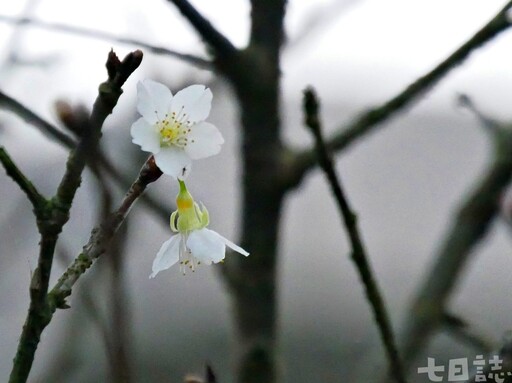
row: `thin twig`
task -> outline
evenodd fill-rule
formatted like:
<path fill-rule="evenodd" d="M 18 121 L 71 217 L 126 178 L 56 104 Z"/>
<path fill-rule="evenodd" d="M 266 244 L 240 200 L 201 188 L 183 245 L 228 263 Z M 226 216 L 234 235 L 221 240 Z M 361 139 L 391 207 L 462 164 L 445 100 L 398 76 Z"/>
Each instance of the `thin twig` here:
<path fill-rule="evenodd" d="M 13 63 L 18 62 L 19 58 L 19 53 L 22 48 L 23 44 L 22 37 L 23 36 L 21 28 L 16 27 L 12 28 L 11 34 L 8 40 L 4 45 L 3 49 L 4 53 L 5 51 L 3 60 L 0 63 L 0 76 L 4 76 L 6 75 L 5 71 L 9 69 Z M 30 16 L 34 11 L 37 7 L 40 0 L 27 0 L 24 5 L 23 9 L 20 14 L 26 17 Z"/>
<path fill-rule="evenodd" d="M 141 170 L 137 179 L 132 185 L 130 189 L 125 196 L 118 209 L 110 215 L 107 221 L 92 230 L 90 238 L 88 242 L 84 247 L 82 252 L 67 269 L 58 280 L 56 284 L 48 295 L 49 302 L 53 312 L 58 308 L 67 308 L 65 300 L 72 292 L 72 288 L 77 281 L 98 258 L 104 254 L 113 236 L 126 217 L 132 206 L 142 194 L 149 184 L 156 181 L 162 174 L 154 162 L 153 157 L 150 157 Z"/>
<path fill-rule="evenodd" d="M 481 334 L 478 333 L 473 329 L 462 319 L 452 314 L 444 313 L 442 320 L 442 325 L 448 332 L 448 334 L 456 338 L 474 348 L 476 352 L 488 354 L 492 351 L 493 347 L 492 342 Z"/>
<path fill-rule="evenodd" d="M 10 96 L 0 91 L 0 106 L 12 112 L 25 121 L 29 123 L 38 129 L 45 135 L 57 143 L 69 149 L 73 149 L 77 144 L 75 140 L 64 133 L 54 125 L 49 122 Z M 102 150 L 99 147 L 95 160 L 100 166 L 111 178 L 115 182 L 125 191 L 129 186 L 131 182 L 128 176 L 119 172 Z M 169 221 L 167 212 L 174 210 L 161 202 L 150 196 L 145 193 L 141 201 L 147 207 L 160 219 L 165 222 Z M 92 170 L 95 171 L 94 167 Z"/>
<path fill-rule="evenodd" d="M 56 127 L 13 98 L 4 93 L 0 89 L 0 107 L 9 110 L 25 121 L 31 124 L 40 130 L 43 134 L 70 149 L 74 148 L 76 145 L 76 141 L 64 133 Z"/>
<path fill-rule="evenodd" d="M 316 9 L 306 15 L 301 22 L 298 32 L 286 42 L 286 50 L 285 54 L 288 55 L 295 53 L 299 55 L 303 55 L 303 50 L 298 48 L 307 48 L 303 46 L 304 42 L 310 40 L 311 36 L 318 33 L 318 30 L 325 30 L 329 28 L 333 22 L 337 22 L 356 5 L 361 1 L 359 0 L 334 0 L 325 4 L 319 4 Z"/>
<path fill-rule="evenodd" d="M 342 151 L 365 135 L 377 129 L 381 123 L 418 101 L 421 96 L 435 85 L 454 68 L 463 63 L 466 58 L 475 50 L 479 48 L 510 27 L 510 23 L 507 17 L 507 11 L 512 5 L 512 1 L 508 1 L 506 5 L 483 27 L 453 53 L 427 74 L 419 78 L 394 97 L 380 106 L 370 110 L 345 127 L 340 128 L 338 132 L 326 140 L 326 146 L 331 152 Z M 303 175 L 317 163 L 315 150 L 307 149 L 296 154 L 293 175 L 290 180 L 291 187 L 297 185 Z"/>
<path fill-rule="evenodd" d="M 457 99 L 459 106 L 465 108 L 472 113 L 486 130 L 495 133 L 500 126 L 499 122 L 493 119 L 485 114 L 477 107 L 469 96 L 463 93 L 459 94 Z"/>
<path fill-rule="evenodd" d="M 0 15 L 0 22 L 4 22 L 20 26 L 27 26 L 43 28 L 43 29 L 67 33 L 105 41 L 128 45 L 140 48 L 155 54 L 173 57 L 181 60 L 202 69 L 210 70 L 213 68 L 210 61 L 193 55 L 181 53 L 159 46 L 155 46 L 135 39 L 124 37 L 120 37 L 104 32 L 96 30 L 77 27 L 65 24 L 46 22 L 41 20 L 30 18 L 18 18 L 4 15 Z"/>
<path fill-rule="evenodd" d="M 366 295 L 371 306 L 390 364 L 390 374 L 394 376 L 397 382 L 406 383 L 405 373 L 398 352 L 391 324 L 384 301 L 380 292 L 367 256 L 358 228 L 356 215 L 352 210 L 342 188 L 341 182 L 335 171 L 333 162 L 323 139 L 321 131 L 321 123 L 319 117 L 319 103 L 313 90 L 309 87 L 304 94 L 305 124 L 311 131 L 315 139 L 315 146 L 320 165 L 327 178 L 343 219 L 352 248 L 351 256 L 356 266 L 357 270 L 365 288 Z"/>
<path fill-rule="evenodd" d="M 47 201 L 39 192 L 29 179 L 23 174 L 12 160 L 4 147 L 0 147 L 0 161 L 4 167 L 7 173 L 14 181 L 23 191 L 27 196 L 34 208 L 34 211 L 37 217 L 39 215 L 39 211 L 46 205 Z"/>
<path fill-rule="evenodd" d="M 99 86 L 99 94 L 94 104 L 89 121 L 89 130 L 87 134 L 83 134 L 79 143 L 70 156 L 66 165 L 66 171 L 60 184 L 58 187 L 56 197 L 59 203 L 65 206 L 70 205 L 81 181 L 81 175 L 88 159 L 92 153 L 97 154 L 96 147 L 101 135 L 101 128 L 105 120 L 112 112 L 122 92 L 121 88 L 127 79 L 138 67 L 142 60 L 142 53 L 139 49 L 126 56 L 122 63 L 112 50 L 107 61 L 107 70 L 109 74 L 109 79 Z"/>
<path fill-rule="evenodd" d="M 207 365 L 206 368 L 206 383 L 217 383 L 216 375 L 215 374 L 212 367 L 209 365 Z"/>
<path fill-rule="evenodd" d="M 223 35 L 205 18 L 186 0 L 167 0 L 173 3 L 180 11 L 185 18 L 189 21 L 208 46 L 212 49 L 216 57 L 230 57 L 238 51 L 229 40 Z"/>

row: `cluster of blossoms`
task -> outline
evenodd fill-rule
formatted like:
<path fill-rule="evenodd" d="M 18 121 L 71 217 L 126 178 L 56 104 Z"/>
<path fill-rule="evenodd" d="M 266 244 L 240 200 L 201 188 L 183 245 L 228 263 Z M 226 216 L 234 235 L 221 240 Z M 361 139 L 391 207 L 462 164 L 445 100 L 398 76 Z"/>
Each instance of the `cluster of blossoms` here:
<path fill-rule="evenodd" d="M 131 127 L 132 141 L 144 151 L 152 153 L 156 163 L 162 172 L 178 180 L 180 190 L 176 199 L 177 210 L 171 214 L 170 222 L 171 230 L 176 234 L 163 244 L 153 263 L 151 278 L 155 277 L 157 273 L 179 263 L 184 274 L 187 268 L 194 270 L 200 264 L 220 263 L 225 257 L 226 246 L 246 256 L 250 254 L 214 231 L 208 229 L 209 215 L 204 205 L 199 206 L 188 191 L 184 181 L 191 171 L 192 160 L 209 157 L 219 153 L 224 140 L 218 129 L 214 125 L 204 121 L 208 116 L 211 108 L 212 92 L 203 85 L 192 85 L 178 92 L 173 96 L 170 90 L 164 85 L 151 80 L 145 80 L 137 84 L 137 93 L 138 99 L 137 108 L 141 116 Z"/>

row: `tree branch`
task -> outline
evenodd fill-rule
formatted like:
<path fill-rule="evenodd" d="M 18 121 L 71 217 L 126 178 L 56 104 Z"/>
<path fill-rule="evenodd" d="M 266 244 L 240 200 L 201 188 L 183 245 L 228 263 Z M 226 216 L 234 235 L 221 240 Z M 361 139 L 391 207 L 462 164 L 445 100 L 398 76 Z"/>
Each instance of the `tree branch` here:
<path fill-rule="evenodd" d="M 110 78 L 99 86 L 99 94 L 94 104 L 89 121 L 89 131 L 84 132 L 79 143 L 76 148 L 71 154 L 66 165 L 66 171 L 62 180 L 57 190 L 56 198 L 59 204 L 69 208 L 74 197 L 76 191 L 80 185 L 82 172 L 90 155 L 97 153 L 97 144 L 101 136 L 101 128 L 105 120 L 112 112 L 122 92 L 122 86 L 127 79 L 138 67 L 142 60 L 142 52 L 138 50 L 127 55 L 125 59 L 121 62 L 112 50 L 107 61 L 107 70 Z"/>
<path fill-rule="evenodd" d="M 422 95 L 435 85 L 453 69 L 459 65 L 475 50 L 491 40 L 510 26 L 507 16 L 507 11 L 512 5 L 512 1 L 508 1 L 506 5 L 481 29 L 465 43 L 431 71 L 418 79 L 393 98 L 382 105 L 367 112 L 326 140 L 326 146 L 332 152 L 344 150 L 366 134 L 376 130 L 380 124 L 405 108 L 412 105 Z M 293 176 L 289 183 L 293 186 L 298 184 L 303 175 L 316 164 L 316 154 L 314 149 L 306 149 L 296 154 L 293 167 Z"/>
<path fill-rule="evenodd" d="M 77 144 L 75 140 L 64 133 L 55 126 L 10 96 L 0 91 L 0 106 L 12 112 L 25 121 L 31 124 L 41 131 L 45 135 L 57 143 L 69 149 L 75 148 Z M 98 148 L 97 156 L 94 161 L 123 189 L 127 189 L 131 183 L 129 177 L 119 172 L 109 159 L 105 155 L 103 151 Z M 147 194 L 142 197 L 141 202 L 153 212 L 157 217 L 166 222 L 168 221 L 168 211 L 172 211 L 173 209 L 156 200 Z M 96 171 L 93 167 L 92 171 Z"/>
<path fill-rule="evenodd" d="M 4 147 L 0 147 L 0 161 L 4 167 L 7 173 L 22 190 L 27 196 L 33 206 L 36 217 L 38 217 L 42 208 L 46 205 L 47 201 L 38 191 L 29 179 L 23 174 L 12 160 L 8 154 Z"/>
<path fill-rule="evenodd" d="M 135 182 L 133 183 L 117 210 L 111 214 L 107 220 L 99 226 L 92 230 L 90 238 L 88 242 L 84 247 L 82 252 L 67 269 L 58 280 L 58 281 L 48 295 L 49 304 L 53 313 L 58 308 L 68 308 L 65 300 L 72 292 L 72 288 L 77 281 L 98 258 L 104 254 L 113 236 L 123 222 L 130 210 L 132 206 L 142 194 L 149 184 L 156 181 L 162 174 L 154 162 L 152 155 L 146 162 L 142 168 Z"/>
<path fill-rule="evenodd" d="M 205 18 L 186 0 L 167 0 L 173 3 L 180 11 L 182 14 L 192 25 L 208 46 L 213 50 L 214 54 L 217 58 L 224 58 L 233 56 L 238 51 L 227 38 L 223 35 Z"/>
<path fill-rule="evenodd" d="M 278 57 L 280 48 L 284 39 L 283 21 L 285 13 L 286 4 L 286 0 L 251 0 L 251 21 L 250 46 L 258 45 L 272 51 L 272 56 Z"/>
<path fill-rule="evenodd" d="M 59 235 L 69 218 L 69 213 L 74 196 L 81 182 L 81 177 L 88 157 L 91 153 L 95 153 L 101 134 L 101 128 L 105 119 L 113 110 L 122 92 L 121 86 L 139 65 L 142 59 L 142 52 L 136 51 L 127 55 L 123 61 L 119 60 L 113 51 L 110 51 L 106 65 L 108 74 L 108 80 L 100 85 L 99 92 L 90 117 L 90 129 L 83 134 L 76 148 L 71 151 L 66 166 L 66 170 L 55 195 L 45 206 L 37 217 L 37 224 L 41 237 L 38 264 L 31 279 L 30 288 L 30 304 L 25 324 L 23 328 L 10 377 L 9 383 L 25 383 L 28 378 L 42 332 L 49 323 L 52 317 L 52 307 L 47 298 L 48 287 L 56 245 Z"/>
<path fill-rule="evenodd" d="M 456 338 L 470 346 L 473 347 L 476 352 L 488 354 L 492 351 L 493 347 L 492 342 L 486 337 L 472 329 L 465 321 L 458 317 L 448 313 L 444 313 L 442 319 L 441 326 L 445 328 L 449 335 Z"/>
<path fill-rule="evenodd" d="M 319 104 L 313 89 L 309 88 L 304 93 L 304 101 L 305 123 L 312 133 L 315 140 L 315 147 L 320 165 L 326 176 L 343 219 L 352 249 L 351 256 L 365 289 L 366 295 L 371 307 L 386 351 L 390 366 L 390 375 L 394 376 L 397 382 L 406 383 L 405 373 L 398 352 L 391 324 L 384 301 L 380 292 L 367 256 L 366 252 L 357 224 L 357 218 L 349 204 L 342 187 L 341 182 L 336 173 L 332 159 L 327 150 L 321 131 L 321 123 L 319 117 Z"/>
<path fill-rule="evenodd" d="M 409 366 L 424 347 L 430 337 L 441 325 L 448 301 L 466 264 L 469 260 L 474 248 L 487 233 L 494 219 L 499 212 L 499 203 L 501 195 L 512 179 L 512 133 L 509 126 L 503 126 L 495 129 L 493 136 L 495 148 L 495 158 L 483 178 L 461 205 L 437 253 L 433 266 L 419 289 L 409 317 L 403 335 L 403 351 L 405 365 Z"/>
<path fill-rule="evenodd" d="M 0 89 L 0 107 L 9 110 L 28 123 L 31 124 L 40 130 L 43 134 L 66 147 L 70 149 L 74 148 L 76 145 L 76 141 L 61 131 L 56 127 L 29 109 L 13 98 L 4 93 Z"/>
<path fill-rule="evenodd" d="M 151 45 L 142 41 L 125 37 L 120 37 L 101 31 L 77 27 L 64 24 L 47 22 L 27 17 L 23 18 L 19 18 L 2 15 L 0 15 L 0 22 L 10 23 L 19 26 L 27 26 L 38 27 L 47 30 L 62 32 L 95 39 L 122 44 L 138 47 L 152 53 L 176 58 L 199 68 L 209 70 L 213 69 L 210 61 L 193 55 L 181 53 L 164 47 Z"/>

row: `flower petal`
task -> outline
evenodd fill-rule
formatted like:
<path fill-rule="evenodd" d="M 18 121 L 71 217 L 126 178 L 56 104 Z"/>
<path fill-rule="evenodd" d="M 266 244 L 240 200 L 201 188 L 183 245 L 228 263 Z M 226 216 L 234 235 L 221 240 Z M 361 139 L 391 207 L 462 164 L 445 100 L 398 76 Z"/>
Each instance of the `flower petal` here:
<path fill-rule="evenodd" d="M 200 122 L 200 123 L 193 125 L 190 132 L 187 136 L 188 142 L 184 149 L 192 159 L 199 159 L 208 157 L 219 153 L 224 140 L 219 130 L 212 124 L 205 122 Z"/>
<path fill-rule="evenodd" d="M 164 119 L 166 114 L 169 112 L 171 103 L 173 98 L 172 93 L 166 86 L 162 84 L 149 79 L 141 81 L 137 83 L 137 98 L 138 96 L 137 108 L 138 112 L 151 124 L 153 124 L 160 120 Z"/>
<path fill-rule="evenodd" d="M 233 250 L 245 256 L 248 256 L 250 253 L 221 235 L 217 233 L 216 233 L 224 243 L 227 246 Z"/>
<path fill-rule="evenodd" d="M 203 85 L 192 85 L 188 87 L 176 93 L 176 94 L 172 100 L 171 108 L 171 112 L 175 112 L 177 116 L 183 117 L 184 121 L 189 121 L 193 123 L 205 120 L 208 116 L 211 108 L 212 92 Z M 186 113 L 185 118 L 182 113 Z"/>
<path fill-rule="evenodd" d="M 158 152 L 154 154 L 156 164 L 160 169 L 164 173 L 168 175 L 172 176 L 178 179 L 185 179 L 188 175 L 191 169 L 191 159 L 184 150 L 174 146 L 164 147 Z"/>
<path fill-rule="evenodd" d="M 132 142 L 140 146 L 142 150 L 148 152 L 157 153 L 160 149 L 160 145 L 158 133 L 153 125 L 149 124 L 144 118 L 140 118 L 132 124 L 131 130 Z"/>
<path fill-rule="evenodd" d="M 159 272 L 165 270 L 169 268 L 173 265 L 178 262 L 179 258 L 180 242 L 180 235 L 174 235 L 167 241 L 163 244 L 156 256 L 153 262 L 152 268 L 152 272 L 149 278 L 154 278 Z"/>
<path fill-rule="evenodd" d="M 191 251 L 193 256 L 202 262 L 208 264 L 212 262 L 217 263 L 225 258 L 225 244 L 221 236 L 214 231 L 204 228 L 202 229 L 193 231 L 188 235 L 187 246 Z"/>

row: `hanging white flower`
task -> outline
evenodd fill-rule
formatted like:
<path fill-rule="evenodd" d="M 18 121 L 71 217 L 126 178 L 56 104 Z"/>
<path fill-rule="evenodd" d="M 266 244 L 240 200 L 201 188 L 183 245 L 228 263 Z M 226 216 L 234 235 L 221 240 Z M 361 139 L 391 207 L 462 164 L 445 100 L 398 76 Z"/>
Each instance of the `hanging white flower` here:
<path fill-rule="evenodd" d="M 178 92 L 173 96 L 170 90 L 163 84 L 147 79 L 137 84 L 137 109 L 141 116 L 131 127 L 132 142 L 140 146 L 142 150 L 153 153 L 157 165 L 164 173 L 179 179 L 185 179 L 191 168 L 192 160 L 205 158 L 219 153 L 224 140 L 218 129 L 212 124 L 204 121 L 210 113 L 212 97 L 212 92 L 203 85 L 192 85 Z"/>
<path fill-rule="evenodd" d="M 209 223 L 209 217 L 207 209 L 203 205 L 199 206 L 193 199 L 191 195 L 188 191 L 184 182 L 179 179 L 180 191 L 176 199 L 177 210 L 171 214 L 170 225 L 173 232 L 177 233 L 164 243 L 158 252 L 152 266 L 152 272 L 149 278 L 154 278 L 160 271 L 165 270 L 179 262 L 181 271 L 185 274 L 187 267 L 193 271 L 200 264 L 208 264 L 221 262 L 225 257 L 226 246 L 243 255 L 248 256 L 249 253 L 229 240 L 212 230 L 206 228 Z"/>

